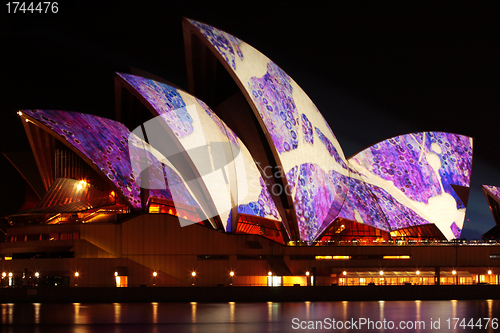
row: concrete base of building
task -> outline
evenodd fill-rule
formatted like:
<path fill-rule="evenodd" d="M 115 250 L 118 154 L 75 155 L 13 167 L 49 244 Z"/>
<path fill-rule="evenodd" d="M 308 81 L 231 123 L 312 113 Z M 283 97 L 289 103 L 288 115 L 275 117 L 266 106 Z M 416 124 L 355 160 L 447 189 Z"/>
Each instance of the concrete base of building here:
<path fill-rule="evenodd" d="M 328 286 L 308 287 L 304 286 L 288 287 L 231 287 L 227 286 L 215 287 L 131 287 L 127 288 L 91 287 L 58 287 L 22 288 L 0 288 L 0 299 L 2 303 L 99 303 L 122 302 L 269 302 L 334 301 L 366 301 L 389 300 L 459 300 L 500 299 L 500 285 L 469 285 L 421 286 L 407 285 L 405 286 Z"/>

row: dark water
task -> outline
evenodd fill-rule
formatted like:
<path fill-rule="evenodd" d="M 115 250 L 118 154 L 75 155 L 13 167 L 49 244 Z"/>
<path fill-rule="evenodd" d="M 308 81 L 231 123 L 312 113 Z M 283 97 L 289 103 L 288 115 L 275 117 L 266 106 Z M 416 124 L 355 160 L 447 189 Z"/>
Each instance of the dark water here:
<path fill-rule="evenodd" d="M 211 332 L 229 332 L 233 333 L 256 332 L 320 332 L 324 331 L 337 332 L 377 332 L 381 331 L 424 332 L 466 332 L 470 331 L 487 332 L 500 331 L 498 320 L 500 316 L 500 300 L 481 300 L 479 301 L 404 301 L 348 302 L 242 303 L 164 303 L 58 304 L 0 304 L 2 332 L 117 332 L 190 332 L 194 333 Z M 456 321 L 452 318 L 460 318 L 455 328 Z M 342 327 L 347 324 L 349 329 Z"/>

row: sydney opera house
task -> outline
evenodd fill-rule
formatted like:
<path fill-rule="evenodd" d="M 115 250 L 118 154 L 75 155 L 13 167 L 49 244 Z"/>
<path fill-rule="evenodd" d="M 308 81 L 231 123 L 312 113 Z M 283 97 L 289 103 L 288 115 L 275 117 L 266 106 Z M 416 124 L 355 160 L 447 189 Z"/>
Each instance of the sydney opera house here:
<path fill-rule="evenodd" d="M 295 81 L 266 56 L 236 37 L 203 23 L 184 18 L 184 39 L 189 82 L 188 93 L 161 79 L 146 73 L 139 75 L 115 73 L 116 121 L 82 113 L 51 110 L 22 110 L 18 112 L 32 149 L 32 156 L 6 155 L 27 182 L 26 202 L 18 213 L 7 217 L 10 224 L 0 250 L 2 286 L 25 285 L 114 286 L 264 285 L 275 286 L 285 285 L 450 284 L 498 283 L 500 247 L 465 244 L 460 241 L 465 215 L 472 169 L 473 138 L 457 134 L 441 132 L 408 133 L 379 142 L 348 158 L 319 110 Z M 221 102 L 217 100 L 216 85 L 221 71 L 235 82 L 236 92 Z M 499 216 L 500 190 L 492 187 L 483 187 L 497 222 Z M 497 238 L 496 228 L 487 238 Z"/>

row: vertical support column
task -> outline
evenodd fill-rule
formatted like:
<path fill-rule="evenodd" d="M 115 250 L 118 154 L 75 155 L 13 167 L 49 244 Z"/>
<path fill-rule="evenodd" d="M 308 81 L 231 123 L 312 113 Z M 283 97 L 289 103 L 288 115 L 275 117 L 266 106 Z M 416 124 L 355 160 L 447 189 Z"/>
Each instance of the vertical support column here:
<path fill-rule="evenodd" d="M 440 285 L 440 267 L 435 267 L 435 279 L 434 284 L 436 285 Z"/>

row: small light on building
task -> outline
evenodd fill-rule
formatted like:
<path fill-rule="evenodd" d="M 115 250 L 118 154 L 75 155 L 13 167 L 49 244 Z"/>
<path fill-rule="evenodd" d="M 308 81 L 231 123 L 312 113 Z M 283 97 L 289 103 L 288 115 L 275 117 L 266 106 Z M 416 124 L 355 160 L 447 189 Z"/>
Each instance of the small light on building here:
<path fill-rule="evenodd" d="M 235 274 L 234 271 L 231 271 L 230 274 L 231 277 L 234 277 Z"/>
<path fill-rule="evenodd" d="M 2 275 L 3 278 L 6 277 L 7 273 L 6 275 L 6 272 L 3 272 Z"/>
<path fill-rule="evenodd" d="M 310 274 L 309 270 L 308 272 L 307 270 L 305 274 L 307 275 L 305 276 L 307 276 L 311 275 Z"/>
<path fill-rule="evenodd" d="M 488 274 L 491 275 L 492 274 L 492 270 L 488 270 Z"/>
<path fill-rule="evenodd" d="M 16 113 L 20 116 L 22 116 L 22 112 L 20 111 L 19 111 Z"/>
<path fill-rule="evenodd" d="M 154 278 L 155 277 L 157 276 L 157 272 L 155 270 L 153 273 Z"/>
<path fill-rule="evenodd" d="M 8 276 L 11 277 L 13 276 L 13 273 L 11 272 L 9 272 Z"/>
<path fill-rule="evenodd" d="M 452 272 L 453 275 L 456 275 L 457 273 L 456 269 L 455 271 L 454 269 Z"/>
<path fill-rule="evenodd" d="M 83 187 L 84 186 L 88 185 L 86 184 L 88 183 L 84 180 L 82 180 L 78 183 L 77 188 L 79 190 L 81 190 Z"/>
<path fill-rule="evenodd" d="M 75 277 L 79 277 L 79 272 L 75 272 L 74 275 Z M 115 277 L 117 274 L 117 272 L 115 272 Z"/>
<path fill-rule="evenodd" d="M 116 277 L 118 276 L 118 272 L 116 270 L 114 273 L 115 278 Z"/>
<path fill-rule="evenodd" d="M 39 272 L 35 272 L 35 277 L 38 278 L 39 278 Z"/>
<path fill-rule="evenodd" d="M 272 272 L 270 270 L 268 273 L 268 276 L 272 276 Z"/>
<path fill-rule="evenodd" d="M 344 272 L 342 273 L 344 276 L 348 274 L 347 273 L 346 271 L 342 271 Z"/>
<path fill-rule="evenodd" d="M 29 120 L 27 119 L 25 119 L 25 122 L 29 122 Z"/>
<path fill-rule="evenodd" d="M 196 272 L 194 271 L 191 273 L 192 277 L 195 277 L 196 276 Z"/>
<path fill-rule="evenodd" d="M 418 269 L 416 272 L 416 275 L 420 275 L 420 271 Z"/>
<path fill-rule="evenodd" d="M 381 276 L 385 274 L 384 273 L 381 269 L 381 271 L 379 271 L 379 273 Z"/>

